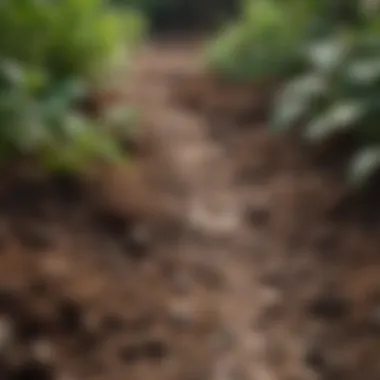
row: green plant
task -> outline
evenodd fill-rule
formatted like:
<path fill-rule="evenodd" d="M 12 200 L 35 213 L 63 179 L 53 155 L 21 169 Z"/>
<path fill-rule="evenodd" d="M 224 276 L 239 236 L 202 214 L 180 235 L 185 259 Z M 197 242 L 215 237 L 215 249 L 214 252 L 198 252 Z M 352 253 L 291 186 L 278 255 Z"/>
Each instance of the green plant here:
<path fill-rule="evenodd" d="M 211 41 L 206 51 L 206 59 L 209 63 L 210 69 L 227 77 L 238 80 L 253 80 L 277 77 L 285 77 L 298 70 L 301 63 L 300 56 L 300 47 L 305 41 L 310 18 L 308 13 L 310 8 L 301 5 L 296 7 L 288 2 L 280 2 L 276 0 L 245 1 L 242 11 L 242 15 L 240 19 L 225 27 L 216 38 Z"/>
<path fill-rule="evenodd" d="M 303 123 L 302 136 L 311 143 L 323 143 L 335 135 L 348 133 L 356 138 L 358 150 L 349 167 L 349 179 L 356 184 L 361 184 L 371 177 L 380 166 L 380 42 L 379 37 L 380 23 L 378 18 L 368 18 L 367 25 L 363 28 L 348 28 L 321 40 L 314 41 L 303 52 L 307 69 L 294 79 L 281 91 L 274 107 L 272 122 L 273 128 L 278 131 L 287 131 L 298 123 Z"/>
<path fill-rule="evenodd" d="M 211 70 L 231 79 L 253 81 L 277 78 L 282 79 L 288 77 L 304 68 L 305 64 L 301 51 L 315 38 L 327 37 L 348 24 L 359 26 L 367 24 L 365 12 L 359 11 L 360 0 L 244 0 L 242 5 L 241 18 L 224 27 L 210 43 L 206 50 L 206 59 Z"/>
<path fill-rule="evenodd" d="M 139 39 L 143 25 L 140 19 L 136 14 L 118 9 L 111 8 L 102 0 L 67 0 L 57 1 L 45 0 L 41 1 L 31 0 L 7 0 L 0 3 L 0 51 L 2 56 L 14 59 L 32 66 L 46 67 L 53 78 L 58 80 L 63 77 L 72 76 L 87 76 L 96 75 L 110 65 L 111 59 L 119 55 L 122 45 L 132 45 Z"/>
<path fill-rule="evenodd" d="M 103 85 L 102 79 L 116 68 L 118 63 L 125 60 L 125 51 L 133 49 L 142 33 L 144 24 L 136 14 L 114 9 L 101 0 L 64 0 L 60 1 L 42 0 L 9 0 L 0 2 L 0 155 L 4 158 L 15 152 L 39 155 L 49 167 L 63 167 L 78 168 L 89 159 L 96 156 L 117 157 L 117 143 L 108 132 L 103 122 L 92 118 L 80 109 L 79 105 L 82 100 L 91 95 L 93 88 Z"/>
<path fill-rule="evenodd" d="M 378 13 L 380 9 L 378 1 L 360 0 L 245 0 L 241 18 L 226 28 L 212 41 L 206 52 L 210 69 L 228 78 L 247 81 L 270 80 L 290 81 L 280 93 L 275 102 L 271 123 L 273 128 L 278 131 L 287 131 L 296 126 L 303 126 L 302 135 L 308 141 L 315 143 L 319 141 L 324 142 L 332 136 L 349 133 L 356 139 L 359 149 L 349 168 L 349 177 L 356 185 L 366 181 L 380 165 L 380 129 L 378 125 L 380 117 L 380 18 Z"/>

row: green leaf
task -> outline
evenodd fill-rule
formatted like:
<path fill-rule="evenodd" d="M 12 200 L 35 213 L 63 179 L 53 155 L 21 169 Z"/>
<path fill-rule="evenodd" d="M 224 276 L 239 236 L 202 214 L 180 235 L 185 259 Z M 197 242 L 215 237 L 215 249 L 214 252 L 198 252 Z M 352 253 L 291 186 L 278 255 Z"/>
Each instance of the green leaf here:
<path fill-rule="evenodd" d="M 110 71 L 114 74 L 114 61 L 119 58 L 124 50 L 131 51 L 136 45 L 144 26 L 143 20 L 136 12 L 122 11 L 103 0 L 0 0 L 0 146 L 2 152 L 13 150 L 35 153 L 52 163 L 65 165 L 73 169 L 96 157 L 103 157 L 107 160 L 118 156 L 118 144 L 116 139 L 108 133 L 106 124 L 96 125 L 84 114 L 78 110 L 78 103 L 84 95 L 89 95 L 89 88 L 105 82 L 104 75 Z M 128 124 L 119 114 L 117 123 Z"/>
<path fill-rule="evenodd" d="M 311 109 L 314 101 L 326 91 L 327 85 L 325 78 L 319 75 L 315 75 L 311 74 L 300 78 L 288 84 L 280 94 L 275 104 L 271 124 L 275 130 L 279 131 L 287 129 L 292 126 Z"/>
<path fill-rule="evenodd" d="M 58 85 L 54 86 L 52 92 L 41 102 L 41 110 L 46 120 L 51 126 L 52 129 L 60 132 L 62 136 L 70 135 L 73 129 L 72 125 L 79 124 L 72 120 L 71 119 L 80 117 L 78 115 L 73 113 L 72 108 L 76 101 L 82 97 L 86 92 L 86 88 L 82 81 L 70 79 Z"/>
<path fill-rule="evenodd" d="M 331 38 L 331 37 L 323 41 L 319 41 L 311 44 L 307 47 L 306 51 L 306 55 L 310 63 L 318 70 L 325 73 L 332 72 L 336 70 L 345 60 L 347 58 L 350 51 L 350 45 L 347 40 L 343 39 L 340 35 L 339 37 Z"/>
<path fill-rule="evenodd" d="M 376 170 L 380 168 L 380 147 L 372 147 L 363 150 L 358 153 L 354 158 L 349 168 L 348 178 L 351 184 L 355 186 L 360 186 L 367 182 L 375 172 Z"/>
<path fill-rule="evenodd" d="M 365 115 L 366 109 L 365 105 L 359 102 L 346 102 L 344 103 L 340 103 L 333 106 L 324 114 L 318 117 L 307 126 L 304 136 L 308 140 L 316 142 L 322 140 L 340 132 L 347 130 L 352 127 Z"/>
<path fill-rule="evenodd" d="M 0 63 L 0 77 L 2 83 L 8 86 L 18 87 L 22 87 L 25 80 L 25 73 L 21 64 L 17 63 L 16 61 L 3 59 Z"/>
<path fill-rule="evenodd" d="M 362 85 L 363 84 L 370 84 L 380 79 L 380 53 L 379 56 L 364 60 L 364 59 L 355 61 L 350 64 L 347 69 L 347 73 L 348 79 L 355 83 Z"/>
<path fill-rule="evenodd" d="M 41 69 L 35 68 L 33 69 L 27 69 L 26 73 L 25 74 L 25 86 L 27 90 L 34 94 L 39 92 L 40 91 L 48 85 L 48 77 L 46 73 Z"/>

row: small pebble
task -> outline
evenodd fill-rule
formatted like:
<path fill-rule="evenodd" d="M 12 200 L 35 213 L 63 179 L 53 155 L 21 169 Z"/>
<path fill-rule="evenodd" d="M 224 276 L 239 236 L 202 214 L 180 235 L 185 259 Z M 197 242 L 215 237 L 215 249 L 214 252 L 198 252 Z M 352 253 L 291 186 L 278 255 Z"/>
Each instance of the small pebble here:
<path fill-rule="evenodd" d="M 38 340 L 33 343 L 33 351 L 35 359 L 43 363 L 50 363 L 54 355 L 53 350 L 51 343 L 45 340 Z"/>
<path fill-rule="evenodd" d="M 171 313 L 169 315 L 171 322 L 175 325 L 180 328 L 185 328 L 194 323 L 194 320 L 193 311 L 190 305 L 185 303 L 181 303 L 177 302 L 177 303 L 173 304 L 169 313 Z"/>

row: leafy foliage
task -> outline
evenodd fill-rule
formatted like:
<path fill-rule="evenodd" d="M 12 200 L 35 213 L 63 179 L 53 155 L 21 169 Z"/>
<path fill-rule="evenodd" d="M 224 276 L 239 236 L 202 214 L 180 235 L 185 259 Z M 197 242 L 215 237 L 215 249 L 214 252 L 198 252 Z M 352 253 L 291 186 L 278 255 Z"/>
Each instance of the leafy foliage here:
<path fill-rule="evenodd" d="M 324 142 L 331 137 L 342 133 L 354 136 L 360 148 L 350 167 L 350 178 L 356 183 L 360 183 L 368 178 L 380 164 L 380 128 L 378 124 L 380 117 L 380 3 L 376 0 L 245 0 L 241 19 L 224 29 L 211 43 L 206 52 L 210 68 L 229 78 L 247 81 L 274 79 L 288 82 L 275 101 L 271 123 L 276 131 L 286 131 L 297 126 L 302 126 L 302 136 L 311 143 Z"/>
<path fill-rule="evenodd" d="M 380 165 L 380 129 L 379 125 L 380 115 L 380 47 L 379 34 L 380 28 L 379 19 L 368 20 L 367 28 L 345 30 L 340 33 L 335 33 L 329 37 L 311 44 L 303 52 L 307 68 L 302 74 L 291 81 L 280 94 L 274 108 L 272 123 L 273 129 L 286 131 L 301 120 L 304 122 L 303 137 L 311 143 L 324 143 L 327 139 L 342 133 L 349 133 L 355 137 L 360 148 L 350 167 L 349 174 L 352 181 L 359 184 L 369 178 Z"/>
<path fill-rule="evenodd" d="M 242 11 L 242 18 L 223 28 L 221 32 L 210 44 L 206 52 L 208 62 L 211 69 L 233 79 L 240 80 L 250 80 L 270 78 L 281 76 L 286 76 L 299 69 L 300 62 L 299 46 L 306 40 L 304 31 L 306 27 L 304 14 L 308 9 L 300 5 L 294 13 L 295 8 L 287 3 L 274 0 L 245 1 Z"/>
<path fill-rule="evenodd" d="M 143 24 L 137 15 L 111 8 L 101 0 L 64 0 L 60 1 L 42 0 L 5 0 L 0 3 L 0 153 L 4 158 L 15 152 L 26 154 L 39 154 L 49 166 L 61 166 L 76 168 L 88 158 L 98 155 L 115 157 L 117 145 L 99 121 L 90 119 L 84 112 L 79 109 L 78 104 L 91 93 L 93 86 L 97 86 L 108 72 L 114 70 L 119 59 L 124 59 L 125 47 L 133 48 L 142 32 Z"/>
<path fill-rule="evenodd" d="M 244 0 L 239 19 L 226 26 L 211 40 L 206 52 L 208 62 L 211 69 L 233 79 L 254 81 L 259 79 L 272 78 L 285 78 L 303 69 L 306 64 L 302 52 L 309 44 L 319 38 L 328 37 L 347 24 L 359 27 L 366 24 L 366 17 L 365 12 L 359 11 L 359 0 Z"/>

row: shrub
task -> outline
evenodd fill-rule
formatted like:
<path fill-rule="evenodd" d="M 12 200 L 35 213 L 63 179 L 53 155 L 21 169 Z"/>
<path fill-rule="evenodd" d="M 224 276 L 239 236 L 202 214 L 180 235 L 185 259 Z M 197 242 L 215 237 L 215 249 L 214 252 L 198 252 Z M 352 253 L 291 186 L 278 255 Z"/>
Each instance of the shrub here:
<path fill-rule="evenodd" d="M 369 19 L 365 28 L 349 28 L 321 40 L 314 41 L 303 51 L 307 69 L 289 83 L 280 93 L 274 107 L 272 125 L 275 130 L 288 130 L 298 123 L 302 123 L 302 136 L 311 143 L 323 143 L 332 137 L 344 133 L 348 133 L 356 139 L 359 149 L 349 168 L 349 177 L 355 184 L 361 184 L 372 176 L 380 164 L 380 42 L 379 37 L 380 27 L 379 18 Z"/>
<path fill-rule="evenodd" d="M 300 62 L 299 46 L 305 41 L 305 33 L 306 25 L 304 13 L 308 8 L 300 6 L 296 9 L 285 2 L 279 2 L 275 0 L 256 0 L 254 1 L 246 1 L 242 10 L 242 15 L 240 19 L 224 27 L 222 31 L 211 41 L 206 51 L 206 59 L 211 70 L 231 79 L 236 80 L 251 80 L 264 79 L 289 75 L 299 68 Z"/>
<path fill-rule="evenodd" d="M 301 126 L 303 137 L 308 141 L 315 143 L 319 140 L 323 143 L 332 136 L 348 133 L 356 139 L 359 149 L 349 168 L 349 177 L 354 183 L 361 184 L 369 178 L 380 165 L 380 130 L 378 123 L 380 116 L 380 19 L 378 13 L 380 8 L 377 0 L 247 0 L 240 20 L 225 28 L 211 43 L 206 52 L 210 68 L 228 78 L 247 81 L 270 80 L 276 79 L 285 82 L 290 81 L 280 93 L 274 104 L 271 126 L 278 131 L 286 131 L 296 126 Z"/>
<path fill-rule="evenodd" d="M 279 78 L 286 78 L 302 69 L 305 64 L 301 51 L 312 40 L 318 37 L 331 35 L 337 29 L 346 24 L 360 24 L 366 21 L 363 13 L 358 11 L 359 0 L 244 0 L 240 18 L 226 26 L 211 40 L 206 52 L 206 60 L 209 64 L 210 69 L 228 78 L 237 80 L 252 81 Z"/>
<path fill-rule="evenodd" d="M 126 47 L 132 49 L 137 42 L 144 25 L 136 15 L 111 8 L 101 0 L 65 0 L 59 1 L 9 0 L 0 3 L 0 153 L 3 157 L 16 152 L 24 154 L 38 154 L 47 164 L 52 165 L 76 167 L 87 159 L 98 155 L 115 156 L 117 145 L 103 125 L 97 120 L 93 120 L 77 106 L 97 87 L 102 84 L 102 78 L 115 68 L 121 59 L 125 59 L 124 53 Z"/>

